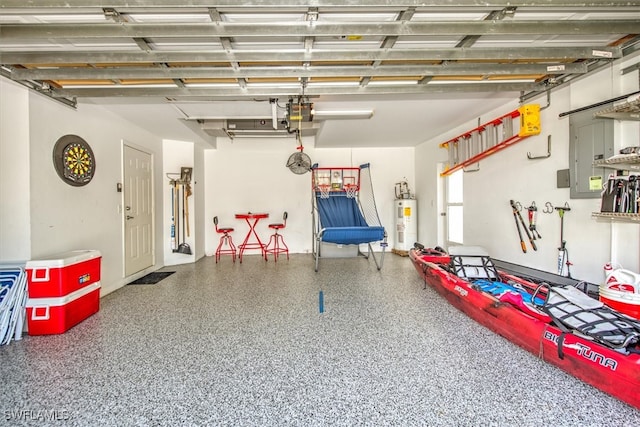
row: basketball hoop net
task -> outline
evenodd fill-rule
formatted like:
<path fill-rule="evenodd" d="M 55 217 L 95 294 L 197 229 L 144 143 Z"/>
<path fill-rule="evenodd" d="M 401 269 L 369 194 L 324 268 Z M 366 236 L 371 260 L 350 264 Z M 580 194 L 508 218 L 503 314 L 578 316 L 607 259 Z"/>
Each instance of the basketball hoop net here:
<path fill-rule="evenodd" d="M 356 197 L 357 189 L 358 189 L 357 185 L 347 184 L 344 187 L 344 189 L 348 198 L 354 198 Z"/>
<path fill-rule="evenodd" d="M 324 199 L 328 199 L 331 186 L 327 184 L 321 184 L 317 186 L 318 190 L 320 193 L 320 197 Z"/>

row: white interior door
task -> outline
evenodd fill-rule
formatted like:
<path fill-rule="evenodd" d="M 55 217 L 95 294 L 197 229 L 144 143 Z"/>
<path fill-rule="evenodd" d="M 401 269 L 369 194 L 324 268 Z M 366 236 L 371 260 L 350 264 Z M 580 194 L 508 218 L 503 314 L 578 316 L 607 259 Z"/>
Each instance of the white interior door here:
<path fill-rule="evenodd" d="M 125 249 L 124 253 L 125 277 L 135 273 L 153 265 L 154 256 L 153 249 L 153 214 L 152 169 L 152 158 L 150 154 L 124 144 L 124 213 Z"/>

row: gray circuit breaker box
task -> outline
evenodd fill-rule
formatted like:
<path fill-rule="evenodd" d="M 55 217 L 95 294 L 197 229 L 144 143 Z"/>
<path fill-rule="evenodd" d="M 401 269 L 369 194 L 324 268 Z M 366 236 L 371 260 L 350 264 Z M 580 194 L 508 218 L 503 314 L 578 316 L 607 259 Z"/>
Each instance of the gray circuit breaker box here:
<path fill-rule="evenodd" d="M 570 125 L 569 167 L 570 171 L 570 199 L 591 198 L 600 198 L 602 189 L 593 185 L 594 182 L 605 182 L 609 173 L 605 168 L 592 166 L 594 161 L 608 158 L 614 155 L 614 121 L 606 118 L 594 118 L 594 112 L 606 107 L 601 106 L 573 114 L 569 117 Z"/>

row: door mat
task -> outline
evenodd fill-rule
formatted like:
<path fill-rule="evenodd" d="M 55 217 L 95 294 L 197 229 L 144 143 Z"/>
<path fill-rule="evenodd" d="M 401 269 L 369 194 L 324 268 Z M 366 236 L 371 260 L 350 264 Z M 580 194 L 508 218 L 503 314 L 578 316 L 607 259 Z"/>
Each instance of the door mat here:
<path fill-rule="evenodd" d="M 146 275 L 128 284 L 131 285 L 144 284 L 155 284 L 176 272 L 174 271 L 167 271 L 165 272 L 153 272 Z"/>

